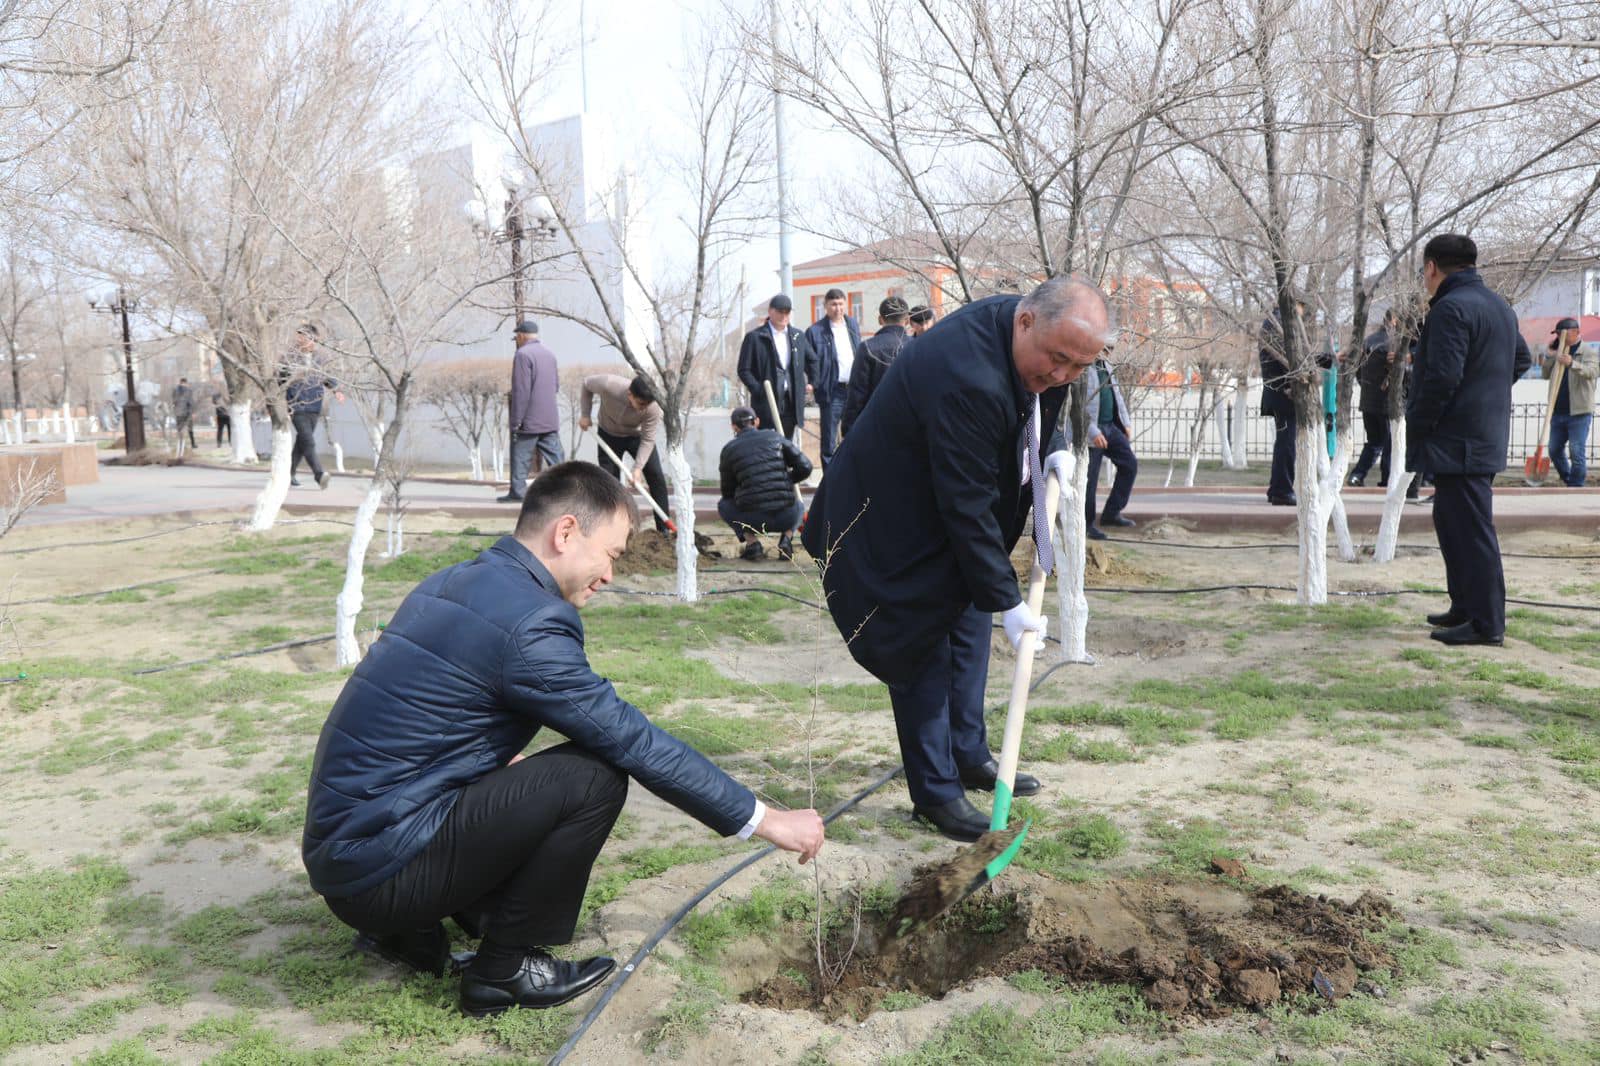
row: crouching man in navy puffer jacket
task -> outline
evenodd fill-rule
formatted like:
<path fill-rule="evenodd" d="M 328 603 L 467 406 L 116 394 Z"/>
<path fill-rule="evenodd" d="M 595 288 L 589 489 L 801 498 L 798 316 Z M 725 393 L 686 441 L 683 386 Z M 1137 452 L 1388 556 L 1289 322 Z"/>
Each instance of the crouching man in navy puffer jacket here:
<path fill-rule="evenodd" d="M 637 517 L 624 487 L 590 463 L 568 462 L 548 470 L 527 490 L 516 529 L 476 558 L 428 577 L 406 598 L 387 629 L 349 679 L 322 730 L 312 770 L 302 854 L 312 884 L 339 918 L 359 931 L 358 944 L 398 962 L 441 975 L 450 960 L 442 918 L 451 916 L 482 944 L 462 976 L 460 1007 L 472 1015 L 561 1004 L 599 983 L 615 965 L 610 958 L 564 961 L 546 951 L 573 936 L 592 865 L 624 804 L 630 777 L 714 830 L 743 838 L 756 835 L 809 861 L 823 845 L 824 829 L 816 811 L 772 811 L 705 757 L 653 724 L 589 667 L 578 609 L 608 582 Z M 570 741 L 524 758 L 522 752 L 543 725 Z"/>

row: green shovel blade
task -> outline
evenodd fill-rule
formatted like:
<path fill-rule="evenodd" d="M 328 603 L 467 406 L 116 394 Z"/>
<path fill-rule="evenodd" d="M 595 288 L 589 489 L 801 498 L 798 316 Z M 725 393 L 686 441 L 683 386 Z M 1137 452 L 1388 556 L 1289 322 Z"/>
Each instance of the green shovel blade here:
<path fill-rule="evenodd" d="M 1009 866 L 1019 852 L 1026 838 L 1031 822 L 1030 818 L 1024 825 L 1016 837 L 1006 849 L 987 864 L 985 870 L 986 879 L 991 881 Z M 991 831 L 1004 829 L 1008 823 L 1013 797 L 1012 788 L 1002 781 L 997 781 L 995 785 L 995 798 L 991 818 Z"/>

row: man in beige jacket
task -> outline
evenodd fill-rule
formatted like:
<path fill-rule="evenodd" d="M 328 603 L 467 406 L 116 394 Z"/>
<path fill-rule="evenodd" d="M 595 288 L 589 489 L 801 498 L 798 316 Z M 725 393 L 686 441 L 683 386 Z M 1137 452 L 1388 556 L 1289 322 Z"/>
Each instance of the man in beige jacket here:
<path fill-rule="evenodd" d="M 1549 353 L 1541 360 L 1542 374 L 1548 381 L 1558 365 L 1563 369 L 1562 379 L 1552 406 L 1548 452 L 1551 464 L 1564 484 L 1570 487 L 1583 487 L 1586 477 L 1586 450 L 1593 415 L 1596 380 L 1600 375 L 1600 345 L 1580 342 L 1580 321 L 1568 316 L 1557 323 Z"/>
<path fill-rule="evenodd" d="M 584 379 L 580 400 L 580 429 L 591 429 L 594 400 L 599 398 L 598 437 L 620 456 L 626 454 L 635 457 L 631 483 L 637 488 L 643 482 L 662 511 L 667 513 L 669 506 L 668 490 L 657 451 L 662 414 L 649 381 L 641 375 L 632 379 L 612 374 L 598 374 Z M 598 464 L 613 475 L 620 476 L 620 469 L 601 451 Z M 659 532 L 667 532 L 665 524 L 657 514 L 656 527 Z"/>

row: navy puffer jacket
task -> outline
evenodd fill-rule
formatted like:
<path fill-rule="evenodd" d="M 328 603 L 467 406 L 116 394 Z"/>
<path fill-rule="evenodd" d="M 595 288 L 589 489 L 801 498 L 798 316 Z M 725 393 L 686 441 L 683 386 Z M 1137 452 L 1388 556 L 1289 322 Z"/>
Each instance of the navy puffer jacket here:
<path fill-rule="evenodd" d="M 650 722 L 588 666 L 579 612 L 562 598 L 550 573 L 523 545 L 508 535 L 475 558 L 427 577 L 403 602 L 393 621 L 349 679 L 324 726 L 313 764 L 303 840 L 303 859 L 314 889 L 328 898 L 350 897 L 384 882 L 420 852 L 447 817 L 461 789 L 509 762 L 546 725 L 627 773 L 655 793 L 724 836 L 739 832 L 754 812 L 755 796 L 696 751 Z"/>

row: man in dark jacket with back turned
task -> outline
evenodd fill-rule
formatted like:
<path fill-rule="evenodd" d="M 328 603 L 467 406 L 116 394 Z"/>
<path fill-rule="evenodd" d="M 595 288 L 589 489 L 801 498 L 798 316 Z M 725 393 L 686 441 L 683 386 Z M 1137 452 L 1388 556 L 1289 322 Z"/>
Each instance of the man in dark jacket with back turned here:
<path fill-rule="evenodd" d="M 744 336 L 737 363 L 738 376 L 750 393 L 750 404 L 757 413 L 762 425 L 781 430 L 784 437 L 793 439 L 796 428 L 803 425 L 807 383 L 817 378 L 816 355 L 803 333 L 790 325 L 793 301 L 782 292 L 769 300 L 768 320 Z M 763 381 L 771 385 L 779 410 L 776 418 L 770 409 Z"/>
<path fill-rule="evenodd" d="M 1043 455 L 1070 383 L 1092 362 L 1108 340 L 1109 318 L 1104 295 L 1082 280 L 1057 276 L 1023 296 L 994 296 L 965 306 L 905 348 L 842 443 L 813 500 L 803 533 L 805 547 L 822 565 L 828 608 L 854 659 L 888 685 L 914 813 L 954 839 L 973 840 L 988 829 L 988 819 L 966 799 L 965 788 L 995 789 L 998 769 L 988 746 L 983 716 L 993 612 L 1004 612 L 1004 628 L 1013 648 L 1042 635 L 1043 623 L 1023 601 L 1009 555 L 1034 509 L 1036 546 L 1047 572 L 1053 562 L 1049 530 L 1042 529 L 1046 472 L 1064 465 L 1067 454 Z M 1038 792 L 1038 780 L 1019 773 L 1014 794 Z"/>
<path fill-rule="evenodd" d="M 1275 308 L 1261 324 L 1259 358 L 1263 382 L 1261 414 L 1274 420 L 1275 432 L 1272 462 L 1267 495 L 1269 504 L 1292 507 L 1298 503 L 1294 490 L 1297 423 L 1295 405 L 1290 386 L 1291 370 L 1285 358 L 1286 345 L 1279 312 Z M 1305 304 L 1297 300 L 1292 306 L 1303 319 Z"/>
<path fill-rule="evenodd" d="M 1385 311 L 1381 328 L 1364 339 L 1357 377 L 1360 386 L 1359 409 L 1362 416 L 1366 442 L 1347 481 L 1349 486 L 1362 486 L 1375 460 L 1380 464 L 1380 486 L 1387 486 L 1391 471 L 1391 450 L 1389 428 L 1389 392 L 1390 372 L 1397 354 L 1394 349 L 1393 333 L 1398 321 L 1396 311 L 1391 307 Z"/>
<path fill-rule="evenodd" d="M 879 304 L 879 332 L 858 346 L 848 382 L 848 391 L 841 419 L 841 431 L 847 434 L 908 339 L 906 326 L 910 309 L 901 297 L 891 295 Z"/>
<path fill-rule="evenodd" d="M 614 966 L 609 958 L 563 961 L 546 950 L 573 936 L 591 867 L 623 806 L 629 777 L 722 835 L 758 836 L 809 861 L 823 845 L 823 826 L 815 811 L 769 811 L 750 791 L 625 702 L 588 664 L 578 610 L 607 582 L 637 517 L 626 487 L 591 463 L 558 464 L 530 483 L 515 531 L 472 560 L 436 573 L 414 589 L 344 687 L 321 733 L 312 768 L 302 855 L 311 883 L 337 917 L 361 932 L 357 944 L 415 968 L 442 975 L 448 961 L 447 914 L 465 927 L 482 925 L 482 944 L 460 981 L 461 1009 L 478 1017 L 514 1007 L 541 1008 L 566 1002 L 599 982 Z M 527 757 L 520 754 L 544 725 L 569 741 Z"/>
<path fill-rule="evenodd" d="M 718 515 L 731 526 L 744 547 L 740 558 L 754 561 L 766 555 L 758 535 L 776 530 L 780 533 L 778 555 L 785 561 L 792 559 L 792 536 L 804 513 L 794 486 L 811 475 L 812 464 L 797 446 L 773 431 L 761 428 L 753 408 L 741 406 L 731 412 L 735 437 L 724 445 L 719 458 L 721 497 L 718 502 Z"/>
<path fill-rule="evenodd" d="M 1425 245 L 1423 282 L 1431 298 L 1419 340 L 1412 391 L 1407 398 L 1407 470 L 1431 472 L 1434 482 L 1433 522 L 1446 569 L 1450 609 L 1428 617 L 1433 639 L 1452 644 L 1503 644 L 1505 591 L 1501 558 L 1492 514 L 1492 480 L 1506 466 L 1512 383 L 1531 367 L 1531 356 L 1509 304 L 1486 286 L 1475 268 L 1478 248 L 1468 236 L 1444 233 Z"/>

